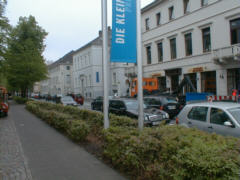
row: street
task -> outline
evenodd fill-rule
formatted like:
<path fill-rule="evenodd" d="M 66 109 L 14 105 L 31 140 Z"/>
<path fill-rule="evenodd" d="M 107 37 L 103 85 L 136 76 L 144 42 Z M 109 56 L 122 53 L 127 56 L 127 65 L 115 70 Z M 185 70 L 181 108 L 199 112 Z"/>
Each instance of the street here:
<path fill-rule="evenodd" d="M 11 101 L 9 116 L 5 118 L 0 118 L 0 179 L 6 179 L 13 180 L 11 179 L 30 180 L 32 179 L 37 180 L 51 180 L 55 179 L 60 180 L 73 180 L 77 179 L 92 180 L 98 179 L 107 180 L 117 179 L 122 180 L 125 178 L 87 152 L 81 147 L 67 138 L 51 127 L 24 109 L 24 105 L 18 105 L 12 102 Z"/>

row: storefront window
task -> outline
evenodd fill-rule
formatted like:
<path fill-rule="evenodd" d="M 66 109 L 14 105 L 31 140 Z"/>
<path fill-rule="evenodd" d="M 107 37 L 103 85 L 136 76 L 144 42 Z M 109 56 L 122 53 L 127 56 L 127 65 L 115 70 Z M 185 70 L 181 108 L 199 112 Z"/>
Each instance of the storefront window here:
<path fill-rule="evenodd" d="M 214 94 L 216 94 L 216 71 L 212 71 L 210 72 L 202 72 L 201 75 L 201 90 L 202 92 L 206 92 Z"/>

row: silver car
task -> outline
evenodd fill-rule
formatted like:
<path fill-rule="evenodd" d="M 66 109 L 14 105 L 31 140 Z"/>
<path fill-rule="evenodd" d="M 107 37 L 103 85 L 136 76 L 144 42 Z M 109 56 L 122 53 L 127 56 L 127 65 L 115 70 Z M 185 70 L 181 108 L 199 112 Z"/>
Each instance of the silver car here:
<path fill-rule="evenodd" d="M 61 98 L 60 103 L 64 105 L 65 106 L 71 105 L 72 106 L 77 106 L 76 100 L 75 102 L 74 99 L 70 96 L 64 96 L 62 97 Z"/>
<path fill-rule="evenodd" d="M 190 104 L 186 105 L 178 115 L 176 119 L 176 123 L 187 127 L 195 127 L 201 130 L 206 131 L 211 133 L 213 132 L 224 135 L 228 135 L 238 137 L 240 137 L 240 104 L 236 103 L 224 102 L 206 102 L 202 103 L 198 103 Z"/>

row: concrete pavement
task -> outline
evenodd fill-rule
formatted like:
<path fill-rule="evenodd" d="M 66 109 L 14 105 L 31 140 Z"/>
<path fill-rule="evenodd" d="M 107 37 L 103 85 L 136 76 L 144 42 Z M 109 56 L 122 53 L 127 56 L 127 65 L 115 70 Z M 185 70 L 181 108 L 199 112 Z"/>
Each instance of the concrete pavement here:
<path fill-rule="evenodd" d="M 32 180 L 30 179 L 39 180 L 96 180 L 94 179 L 103 180 L 124 180 L 125 178 L 117 172 L 103 163 L 87 152 L 81 147 L 70 140 L 48 125 L 24 109 L 23 105 L 11 104 L 9 115 L 7 118 L 0 119 L 0 180 L 16 180 Z"/>

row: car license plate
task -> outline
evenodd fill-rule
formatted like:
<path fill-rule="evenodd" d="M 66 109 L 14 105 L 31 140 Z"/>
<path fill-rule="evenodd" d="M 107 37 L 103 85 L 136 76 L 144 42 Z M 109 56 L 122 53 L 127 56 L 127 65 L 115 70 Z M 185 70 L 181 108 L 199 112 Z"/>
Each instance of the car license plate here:
<path fill-rule="evenodd" d="M 168 106 L 168 109 L 172 110 L 177 108 L 175 107 L 177 106 Z"/>
<path fill-rule="evenodd" d="M 157 122 L 152 122 L 153 125 L 159 125 L 160 123 L 160 121 L 155 121 Z"/>

